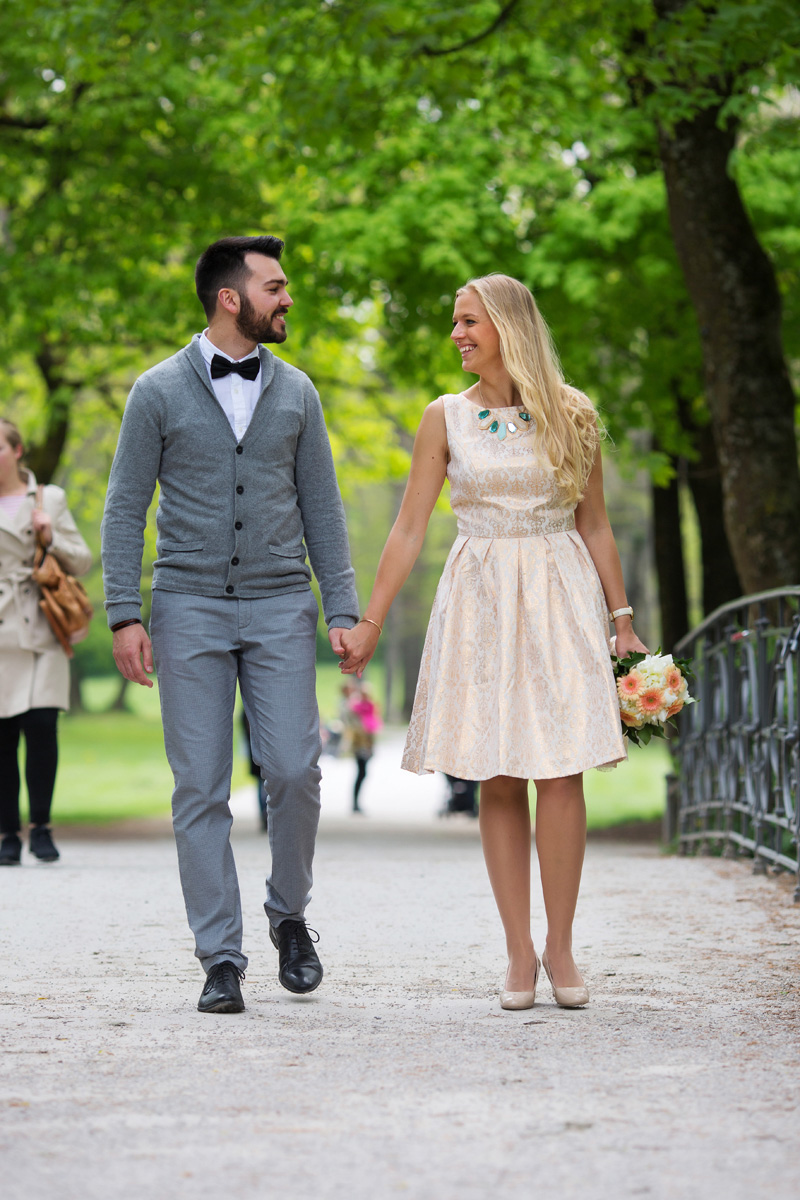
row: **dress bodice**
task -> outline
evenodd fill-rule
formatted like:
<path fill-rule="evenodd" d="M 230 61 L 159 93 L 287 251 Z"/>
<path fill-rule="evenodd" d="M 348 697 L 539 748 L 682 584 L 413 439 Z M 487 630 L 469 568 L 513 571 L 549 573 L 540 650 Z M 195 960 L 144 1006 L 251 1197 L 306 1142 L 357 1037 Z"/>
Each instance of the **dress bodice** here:
<path fill-rule="evenodd" d="M 547 535 L 575 529 L 574 504 L 556 484 L 552 465 L 542 456 L 534 420 L 524 421 L 519 414 L 525 412 L 521 406 L 482 410 L 462 395 L 443 396 L 450 462 L 446 473 L 451 485 L 450 501 L 457 518 L 459 535 L 472 537 L 511 538 Z"/>

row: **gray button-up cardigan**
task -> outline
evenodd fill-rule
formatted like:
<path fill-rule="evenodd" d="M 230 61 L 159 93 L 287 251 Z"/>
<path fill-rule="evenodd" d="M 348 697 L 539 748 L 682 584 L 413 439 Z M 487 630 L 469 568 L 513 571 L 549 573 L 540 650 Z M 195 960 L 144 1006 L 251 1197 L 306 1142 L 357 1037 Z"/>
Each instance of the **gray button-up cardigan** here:
<path fill-rule="evenodd" d="M 308 590 L 311 576 L 305 551 L 319 583 L 327 626 L 352 627 L 358 619 L 358 605 L 343 509 L 319 396 L 308 377 L 261 346 L 262 392 L 245 435 L 238 441 L 211 387 L 196 335 L 187 347 L 143 374 L 134 385 L 127 402 L 111 471 L 102 526 L 102 552 L 108 625 L 141 615 L 140 582 L 146 515 L 158 481 L 157 550 L 152 588 L 213 597 L 254 598 Z"/>

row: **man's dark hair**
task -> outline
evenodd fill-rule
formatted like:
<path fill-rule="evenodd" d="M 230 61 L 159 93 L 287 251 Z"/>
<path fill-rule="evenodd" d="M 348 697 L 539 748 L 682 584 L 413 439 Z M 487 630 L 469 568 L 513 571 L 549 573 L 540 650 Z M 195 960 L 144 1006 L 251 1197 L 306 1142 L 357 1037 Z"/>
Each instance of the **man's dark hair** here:
<path fill-rule="evenodd" d="M 242 293 L 250 273 L 245 263 L 245 256 L 249 253 L 257 253 L 279 261 L 285 244 L 280 238 L 269 235 L 258 236 L 241 236 L 224 238 L 210 245 L 201 255 L 197 263 L 195 274 L 196 291 L 208 319 L 212 318 L 216 309 L 218 292 L 223 286 Z"/>

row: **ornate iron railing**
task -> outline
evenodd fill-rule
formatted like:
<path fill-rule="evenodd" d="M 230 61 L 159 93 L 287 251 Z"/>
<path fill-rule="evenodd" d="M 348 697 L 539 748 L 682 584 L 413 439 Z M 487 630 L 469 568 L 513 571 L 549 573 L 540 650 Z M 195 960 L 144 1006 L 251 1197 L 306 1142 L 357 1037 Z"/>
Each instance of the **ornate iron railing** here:
<path fill-rule="evenodd" d="M 680 734 L 671 746 L 677 761 L 677 778 L 673 782 L 676 832 L 681 852 L 711 852 L 720 847 L 726 856 L 752 853 L 755 873 L 789 870 L 799 874 L 794 899 L 800 899 L 800 585 L 747 596 L 719 608 L 677 644 L 674 655 L 693 659 L 696 681 L 693 691 L 700 703 L 685 708 L 679 720 Z"/>

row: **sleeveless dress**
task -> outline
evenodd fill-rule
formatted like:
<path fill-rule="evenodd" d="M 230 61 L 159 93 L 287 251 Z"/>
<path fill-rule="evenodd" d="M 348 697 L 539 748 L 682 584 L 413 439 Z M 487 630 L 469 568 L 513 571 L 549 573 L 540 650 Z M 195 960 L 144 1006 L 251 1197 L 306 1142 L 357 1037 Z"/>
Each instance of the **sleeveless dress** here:
<path fill-rule="evenodd" d="M 528 779 L 559 778 L 626 758 L 609 648 L 607 608 L 597 570 L 575 526 L 574 509 L 555 484 L 552 466 L 540 458 L 535 422 L 522 419 L 523 407 L 483 410 L 460 394 L 443 396 L 450 459 L 447 471 L 459 530 L 437 589 L 424 648 L 415 700 L 402 762 L 403 768 L 420 774 L 436 770 L 471 781 L 502 775 Z"/>

